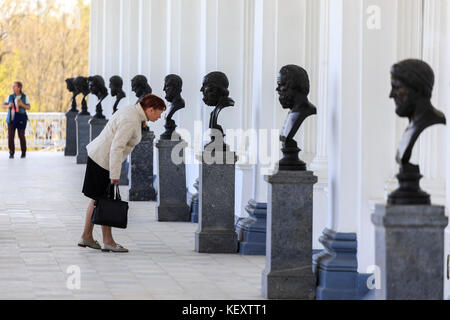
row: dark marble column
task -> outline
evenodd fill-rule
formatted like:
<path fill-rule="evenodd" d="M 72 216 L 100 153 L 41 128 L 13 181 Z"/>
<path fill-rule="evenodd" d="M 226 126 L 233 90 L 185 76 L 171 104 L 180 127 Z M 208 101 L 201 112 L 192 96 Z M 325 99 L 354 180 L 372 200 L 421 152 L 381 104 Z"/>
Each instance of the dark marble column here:
<path fill-rule="evenodd" d="M 78 111 L 74 111 L 70 110 L 70 111 L 66 113 L 66 140 L 65 151 L 64 149 L 65 156 L 76 156 L 77 154 L 77 137 L 76 120 L 75 120 L 78 114 Z"/>
<path fill-rule="evenodd" d="M 86 147 L 88 143 L 89 145 L 90 139 L 90 128 L 89 121 L 91 118 L 90 114 L 79 113 L 76 118 L 77 132 L 77 164 L 86 164 L 88 157 Z"/>
<path fill-rule="evenodd" d="M 376 205 L 375 213 L 371 216 L 375 227 L 375 263 L 380 269 L 381 282 L 380 289 L 375 291 L 376 299 L 385 300 L 442 300 L 444 292 L 444 239 L 445 229 L 448 224 L 448 219 L 445 215 L 445 207 L 429 205 L 380 205 Z"/>
<path fill-rule="evenodd" d="M 161 139 L 156 143 L 158 164 L 158 205 L 156 209 L 156 216 L 158 221 L 162 221 L 185 222 L 190 221 L 190 217 L 189 206 L 187 205 L 186 188 L 186 171 L 184 159 L 184 150 L 187 145 L 183 140 L 167 140 Z M 177 157 L 179 157 L 181 151 L 181 159 L 184 160 L 180 163 L 174 163 L 172 156 L 172 152 L 177 152 Z"/>
<path fill-rule="evenodd" d="M 108 120 L 104 118 L 98 118 L 94 117 L 89 121 L 90 129 L 90 141 L 93 141 L 102 131 L 108 122 Z"/>
<path fill-rule="evenodd" d="M 262 275 L 262 293 L 265 298 L 272 299 L 314 299 L 316 282 L 312 269 L 312 223 L 313 201 L 313 185 L 317 182 L 317 178 L 311 171 L 279 171 L 275 174 L 264 178 L 269 184 L 267 218 L 266 259 L 266 267 Z"/>
<path fill-rule="evenodd" d="M 154 183 L 153 168 L 153 143 L 155 136 L 152 131 L 144 130 L 142 132 L 142 141 L 136 146 L 131 155 L 131 187 L 129 193 L 129 201 L 156 201 L 156 192 L 153 183 Z"/>
<path fill-rule="evenodd" d="M 235 153 L 228 150 L 224 152 L 217 152 L 216 160 L 221 157 L 219 154 L 223 154 L 222 160 L 218 163 L 212 163 L 206 160 L 211 155 L 210 151 L 202 151 L 199 179 L 200 186 L 199 195 L 199 224 L 195 239 L 195 251 L 202 253 L 236 253 L 238 248 L 237 235 L 235 229 L 235 166 L 236 158 Z"/>

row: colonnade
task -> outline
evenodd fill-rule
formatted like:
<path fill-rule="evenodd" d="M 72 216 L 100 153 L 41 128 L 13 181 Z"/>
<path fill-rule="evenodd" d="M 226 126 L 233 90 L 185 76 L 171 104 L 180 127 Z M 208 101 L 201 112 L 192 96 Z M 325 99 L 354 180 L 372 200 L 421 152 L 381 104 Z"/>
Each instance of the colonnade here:
<path fill-rule="evenodd" d="M 383 202 L 396 185 L 395 149 L 406 124 L 395 116 L 393 103 L 389 100 L 389 70 L 392 64 L 404 58 L 419 58 L 428 62 L 437 74 L 433 100 L 434 105 L 447 114 L 450 109 L 450 45 L 448 39 L 450 35 L 450 4 L 444 0 L 319 0 L 92 0 L 91 16 L 90 75 L 100 74 L 106 79 L 118 73 L 126 79 L 140 73 L 147 76 L 155 94 L 162 96 L 164 77 L 170 73 L 180 74 L 184 81 L 183 93 L 188 111 L 175 117 L 178 127 L 194 133 L 195 121 L 201 121 L 203 132 L 208 128 L 209 111 L 203 106 L 199 89 L 204 75 L 217 69 L 226 73 L 230 81 L 230 92 L 238 108 L 225 109 L 221 115 L 221 125 L 228 129 L 280 129 L 287 113 L 279 107 L 275 89 L 278 70 L 285 64 L 296 64 L 305 68 L 310 76 L 312 90 L 309 98 L 318 108 L 318 116 L 308 119 L 298 137 L 303 158 L 320 179 L 314 188 L 313 249 L 322 249 L 318 240 L 325 227 L 341 234 L 354 235 L 357 240 L 357 269 L 364 274 L 375 264 L 374 229 L 370 217 L 376 203 Z M 427 131 L 419 141 L 413 157 L 424 170 L 423 188 L 431 194 L 433 203 L 450 205 L 450 188 L 446 188 L 450 173 L 446 168 L 450 154 L 447 145 L 449 128 L 435 127 Z M 247 164 L 243 162 L 236 165 L 235 198 L 235 214 L 237 219 L 245 217 L 247 204 L 267 204 L 267 183 L 262 179 L 268 166 Z M 193 185 L 199 174 L 197 165 L 187 165 L 186 180 L 189 192 L 194 193 Z M 128 96 L 121 104 L 134 103 L 129 82 L 125 81 L 124 89 Z M 238 148 L 238 155 L 243 159 L 251 158 L 250 149 Z M 161 123 L 152 128 L 157 136 L 164 131 Z M 195 153 L 191 143 L 185 152 Z M 114 104 L 107 98 L 103 104 Z M 263 143 L 258 143 L 257 153 Z"/>

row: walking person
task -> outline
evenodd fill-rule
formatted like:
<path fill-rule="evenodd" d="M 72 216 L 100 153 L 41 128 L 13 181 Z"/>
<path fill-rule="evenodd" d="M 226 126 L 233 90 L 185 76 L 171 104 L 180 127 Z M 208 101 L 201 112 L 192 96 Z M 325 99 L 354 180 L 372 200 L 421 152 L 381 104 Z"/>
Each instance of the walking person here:
<path fill-rule="evenodd" d="M 78 244 L 81 247 L 89 247 L 95 249 L 102 249 L 102 251 L 123 252 L 128 252 L 128 250 L 114 241 L 112 234 L 111 226 L 102 226 L 103 246 L 93 239 L 93 233 L 94 225 L 91 221 L 95 203 L 95 200 L 105 195 L 107 189 L 112 185 L 119 185 L 122 163 L 141 140 L 142 136 L 142 126 L 148 121 L 156 122 L 161 116 L 161 113 L 166 109 L 166 105 L 162 99 L 152 94 L 147 94 L 138 104 L 127 107 L 120 108 L 111 118 L 99 136 L 87 145 L 88 158 L 83 189 L 84 195 L 92 199 L 87 209 L 84 231 Z M 151 162 L 154 160 L 149 158 L 148 161 Z"/>
<path fill-rule="evenodd" d="M 15 141 L 14 143 L 16 129 L 17 129 L 19 137 L 21 148 L 22 153 L 20 158 L 25 158 L 27 149 L 26 142 L 25 133 L 26 119 L 24 126 L 19 127 L 15 125 L 14 120 L 16 118 L 16 114 L 21 114 L 26 116 L 26 110 L 30 110 L 31 106 L 28 97 L 22 92 L 23 84 L 17 81 L 13 83 L 13 93 L 5 101 L 2 107 L 8 110 L 6 121 L 8 128 L 8 144 L 10 155 L 10 159 L 14 159 L 15 149 Z"/>

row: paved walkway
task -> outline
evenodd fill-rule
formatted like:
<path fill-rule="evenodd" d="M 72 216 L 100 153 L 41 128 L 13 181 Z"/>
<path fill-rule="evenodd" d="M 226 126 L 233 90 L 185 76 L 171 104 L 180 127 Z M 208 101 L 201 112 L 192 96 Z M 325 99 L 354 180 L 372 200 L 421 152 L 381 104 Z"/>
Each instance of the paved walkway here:
<path fill-rule="evenodd" d="M 130 202 L 129 227 L 125 230 L 114 229 L 115 240 L 131 250 L 128 254 L 103 253 L 96 250 L 80 248 L 76 246 L 82 231 L 88 199 L 81 194 L 85 165 L 75 165 L 75 158 L 65 158 L 62 153 L 29 153 L 27 159 L 8 160 L 8 153 L 0 151 L 0 299 L 261 299 L 261 275 L 265 261 L 264 257 L 216 254 L 199 254 L 194 251 L 194 234 L 198 225 L 187 223 L 160 223 L 155 220 L 155 203 Z M 73 290 L 67 288 L 67 281 L 70 276 L 67 272 L 68 266 L 79 266 L 81 273 L 81 289 Z M 96 226 L 94 237 L 101 241 L 101 229 Z M 122 187 L 122 195 L 128 195 L 128 188 Z"/>

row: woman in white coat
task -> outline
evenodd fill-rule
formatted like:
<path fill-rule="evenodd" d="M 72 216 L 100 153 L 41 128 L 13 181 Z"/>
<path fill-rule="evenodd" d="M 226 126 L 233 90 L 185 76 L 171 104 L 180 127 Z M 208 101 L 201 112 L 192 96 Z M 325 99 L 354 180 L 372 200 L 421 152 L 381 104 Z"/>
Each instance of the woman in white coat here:
<path fill-rule="evenodd" d="M 156 122 L 161 116 L 161 113 L 166 109 L 166 105 L 162 99 L 152 94 L 147 94 L 139 103 L 135 105 L 120 108 L 111 118 L 99 136 L 89 144 L 87 146 L 88 159 L 83 189 L 83 194 L 91 199 L 87 210 L 84 231 L 78 244 L 81 247 L 89 247 L 95 249 L 102 249 L 102 251 L 123 252 L 128 252 L 128 250 L 115 242 L 112 235 L 111 227 L 107 226 L 102 226 L 103 241 L 103 248 L 93 237 L 93 233 L 94 225 L 91 221 L 95 200 L 105 195 L 107 188 L 111 185 L 118 185 L 120 177 L 122 163 L 133 150 L 136 145 L 141 141 L 142 135 L 142 126 L 148 121 Z"/>

